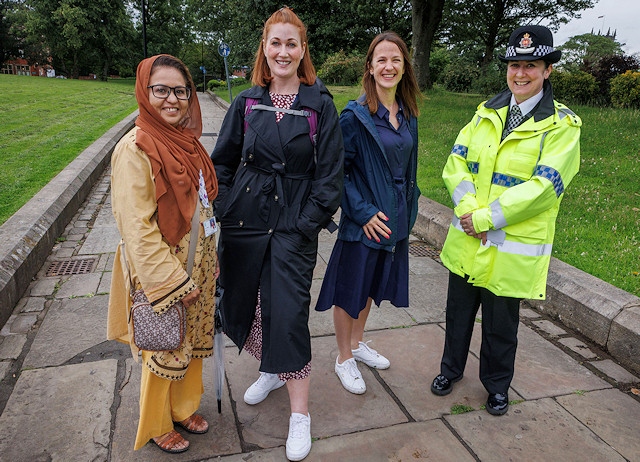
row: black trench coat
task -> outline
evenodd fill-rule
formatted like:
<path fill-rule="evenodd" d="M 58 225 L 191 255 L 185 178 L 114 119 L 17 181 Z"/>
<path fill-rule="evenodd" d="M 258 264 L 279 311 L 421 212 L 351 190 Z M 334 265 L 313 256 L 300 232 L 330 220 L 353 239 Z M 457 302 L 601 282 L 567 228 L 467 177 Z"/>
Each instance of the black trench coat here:
<path fill-rule="evenodd" d="M 240 349 L 244 346 L 254 317 L 258 290 L 261 295 L 263 339 L 261 371 L 272 373 L 299 371 L 312 359 L 308 326 L 311 281 L 316 261 L 318 233 L 329 224 L 340 203 L 343 183 L 343 162 L 344 150 L 337 112 L 327 88 L 319 80 L 312 86 L 301 84 L 298 96 L 291 109 L 312 108 L 317 114 L 316 160 L 314 160 L 314 147 L 309 136 L 309 122 L 306 117 L 287 114 L 276 124 L 274 112 L 255 110 L 246 115 L 247 129 L 244 120 L 246 98 L 257 99 L 260 104 L 273 106 L 267 88 L 256 86 L 238 94 L 226 115 L 212 157 L 218 179 L 219 194 L 216 200 L 216 211 L 221 227 L 219 244 L 220 284 L 223 294 L 220 301 L 223 329 Z"/>

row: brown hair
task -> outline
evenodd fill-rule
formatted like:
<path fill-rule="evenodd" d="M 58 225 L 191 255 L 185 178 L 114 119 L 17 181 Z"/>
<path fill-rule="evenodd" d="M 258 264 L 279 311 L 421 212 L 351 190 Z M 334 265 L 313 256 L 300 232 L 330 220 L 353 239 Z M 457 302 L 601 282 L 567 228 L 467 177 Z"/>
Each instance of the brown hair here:
<path fill-rule="evenodd" d="M 421 94 L 411 62 L 409 51 L 407 46 L 397 33 L 390 31 L 386 31 L 376 36 L 371 43 L 368 50 L 365 61 L 365 67 L 362 81 L 362 85 L 365 95 L 365 103 L 369 108 L 371 114 L 375 113 L 378 109 L 378 99 L 374 77 L 370 73 L 371 63 L 376 46 L 384 41 L 392 42 L 397 45 L 403 56 L 404 60 L 404 73 L 398 85 L 397 94 L 409 114 L 417 117 L 419 113 L 417 101 Z"/>
<path fill-rule="evenodd" d="M 302 43 L 306 49 L 299 66 L 297 70 L 297 74 L 301 82 L 307 85 L 314 85 L 316 78 L 316 71 L 313 65 L 309 51 L 306 26 L 294 12 L 290 8 L 285 6 L 271 15 L 264 25 L 262 36 L 262 40 L 258 47 L 252 74 L 252 84 L 264 87 L 273 79 L 266 58 L 263 45 L 267 39 L 268 33 L 271 26 L 280 23 L 291 24 L 299 29 L 300 36 Z"/>

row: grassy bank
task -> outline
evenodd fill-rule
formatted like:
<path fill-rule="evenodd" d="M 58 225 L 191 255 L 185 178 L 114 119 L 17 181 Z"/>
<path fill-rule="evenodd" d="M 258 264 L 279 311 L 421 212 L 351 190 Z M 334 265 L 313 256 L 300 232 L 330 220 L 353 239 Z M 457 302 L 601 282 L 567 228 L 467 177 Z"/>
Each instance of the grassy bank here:
<path fill-rule="evenodd" d="M 137 108 L 133 80 L 101 82 L 4 75 L 0 75 L 0 180 L 0 224 L 3 223 L 81 152 L 118 122 Z"/>
<path fill-rule="evenodd" d="M 640 297 L 640 111 L 577 106 L 572 108 L 583 119 L 581 171 L 567 190 L 560 212 L 553 255 L 569 264 Z M 132 81 L 97 82 L 36 78 L 0 75 L 0 91 L 4 92 L 0 105 L 0 223 L 2 223 L 93 141 L 136 108 Z M 484 99 L 477 95 L 453 94 L 437 89 L 426 93 L 421 105 L 418 183 L 424 195 L 449 207 L 451 203 L 441 179 L 442 170 L 458 132 L 471 118 L 477 105 Z M 350 99 L 358 98 L 358 87 L 330 87 L 336 106 L 340 111 Z M 232 88 L 234 96 L 249 85 Z M 228 100 L 228 92 L 225 88 L 220 97 Z"/>

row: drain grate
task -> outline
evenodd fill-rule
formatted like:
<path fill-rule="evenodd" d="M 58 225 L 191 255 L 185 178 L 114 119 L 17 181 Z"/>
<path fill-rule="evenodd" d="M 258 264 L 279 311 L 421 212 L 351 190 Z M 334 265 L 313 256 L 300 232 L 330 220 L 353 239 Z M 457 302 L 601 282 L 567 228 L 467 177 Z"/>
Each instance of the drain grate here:
<path fill-rule="evenodd" d="M 65 260 L 52 262 L 46 273 L 46 277 L 54 276 L 58 276 L 82 274 L 86 274 L 92 272 L 96 259 L 94 258 L 87 259 Z"/>
<path fill-rule="evenodd" d="M 409 248 L 409 252 L 412 256 L 421 257 L 428 257 L 438 261 L 440 252 L 434 248 L 423 242 L 419 241 L 415 241 L 410 243 Z"/>

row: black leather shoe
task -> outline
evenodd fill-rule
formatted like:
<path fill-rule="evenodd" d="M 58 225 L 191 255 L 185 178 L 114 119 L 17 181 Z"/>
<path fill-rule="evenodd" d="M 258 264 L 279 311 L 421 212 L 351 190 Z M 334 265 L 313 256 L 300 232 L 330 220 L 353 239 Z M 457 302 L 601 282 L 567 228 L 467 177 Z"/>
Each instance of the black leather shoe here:
<path fill-rule="evenodd" d="M 495 415 L 502 415 L 506 413 L 508 409 L 509 405 L 508 394 L 496 393 L 498 394 L 489 394 L 489 396 L 486 405 L 486 409 L 490 414 Z"/>
<path fill-rule="evenodd" d="M 460 380 L 463 377 L 461 376 L 455 379 L 449 379 L 442 375 L 438 375 L 433 381 L 431 385 L 431 392 L 439 396 L 443 396 L 448 394 L 452 391 L 454 383 Z"/>

